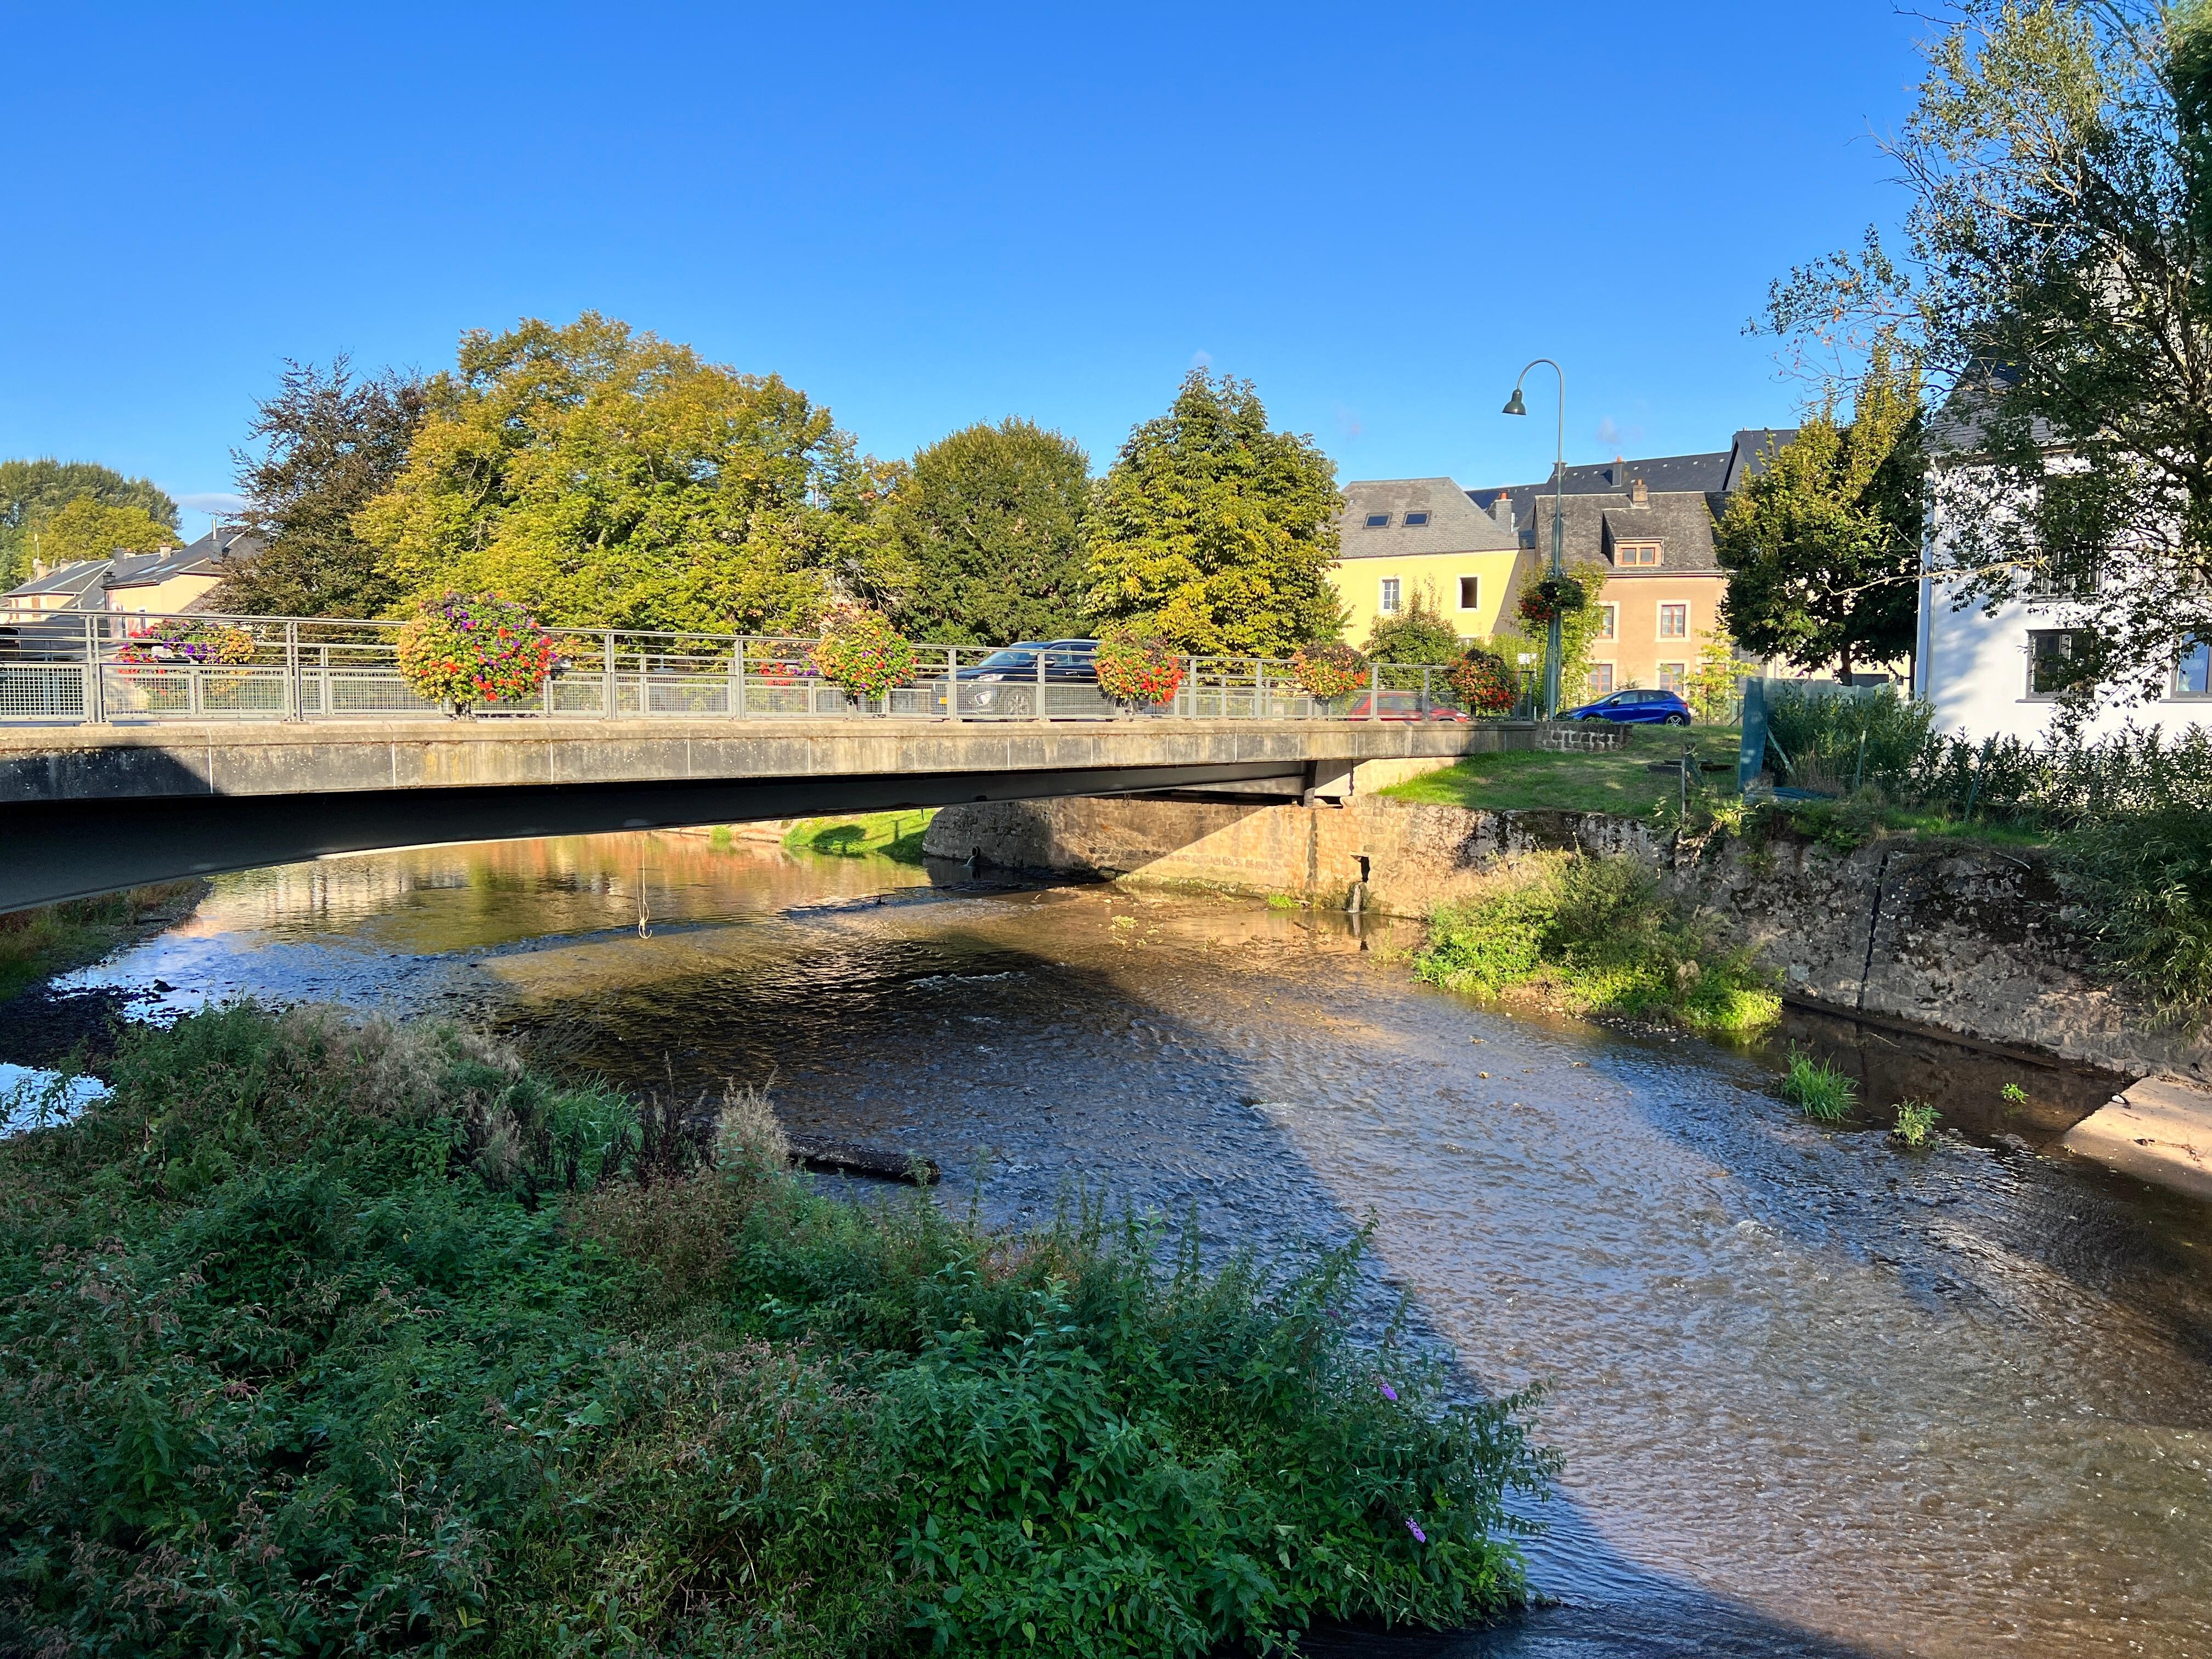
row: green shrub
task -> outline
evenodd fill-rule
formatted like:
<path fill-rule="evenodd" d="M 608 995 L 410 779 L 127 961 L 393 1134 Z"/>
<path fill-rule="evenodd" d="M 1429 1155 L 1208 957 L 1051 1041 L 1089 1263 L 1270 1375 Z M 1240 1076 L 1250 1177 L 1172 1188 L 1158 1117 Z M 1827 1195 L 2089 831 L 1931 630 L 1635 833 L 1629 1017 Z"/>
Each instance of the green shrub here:
<path fill-rule="evenodd" d="M 2142 989 L 2164 1017 L 2185 1024 L 2200 1026 L 2212 1008 L 2212 811 L 2195 807 L 2168 807 L 2084 825 L 2065 835 L 2059 842 L 2058 875 L 2063 891 L 2077 909 L 2074 926 L 2108 968 Z"/>
<path fill-rule="evenodd" d="M 1855 1080 L 1843 1072 L 1791 1046 L 1789 1069 L 1778 1088 L 1783 1098 L 1799 1108 L 1807 1116 L 1823 1121 L 1840 1121 L 1848 1117 L 1856 1102 L 1857 1088 Z"/>
<path fill-rule="evenodd" d="M 1358 1246 L 1273 1277 L 1248 1261 L 1205 1272 L 1192 1240 L 1165 1261 L 1154 1233 L 1083 1210 L 1023 1236 L 946 1218 L 928 1199 L 873 1206 L 825 1197 L 784 1168 L 788 1150 L 759 1095 L 732 1096 L 718 1116 L 552 1085 L 481 1040 L 439 1024 L 352 1026 L 329 1012 L 234 1007 L 125 1036 L 110 1097 L 72 1123 L 0 1145 L 0 1650 L 143 1656 L 219 1652 L 686 1655 L 1064 1652 L 1183 1655 L 1275 1646 L 1321 1615 L 1440 1626 L 1479 1620 L 1524 1595 L 1508 1495 L 1543 1486 L 1553 1462 L 1528 1443 L 1519 1400 L 1450 1405 L 1441 1369 L 1348 1334 Z"/>
<path fill-rule="evenodd" d="M 1419 977 L 1448 988 L 1492 994 L 1512 987 L 1539 983 L 1562 1005 L 1577 1011 L 1668 1021 L 1703 1031 L 1738 1035 L 1759 1029 L 1779 1016 L 1779 1000 L 1747 951 L 1724 950 L 1660 893 L 1656 874 L 1634 859 L 1557 857 L 1528 863 L 1522 879 L 1477 901 L 1439 908 L 1430 918 L 1428 942 L 1415 961 Z"/>
<path fill-rule="evenodd" d="M 1930 1138 L 1942 1115 L 1930 1105 L 1917 1100 L 1907 1100 L 1895 1103 L 1892 1138 L 1905 1146 L 1917 1149 L 1924 1146 Z"/>
<path fill-rule="evenodd" d="M 1893 793 L 1905 788 L 1930 741 L 1933 707 L 1900 696 L 1892 688 L 1852 690 L 1773 681 L 1766 688 L 1768 730 L 1787 782 L 1802 787 L 1849 791 L 1856 784 L 1871 783 Z"/>

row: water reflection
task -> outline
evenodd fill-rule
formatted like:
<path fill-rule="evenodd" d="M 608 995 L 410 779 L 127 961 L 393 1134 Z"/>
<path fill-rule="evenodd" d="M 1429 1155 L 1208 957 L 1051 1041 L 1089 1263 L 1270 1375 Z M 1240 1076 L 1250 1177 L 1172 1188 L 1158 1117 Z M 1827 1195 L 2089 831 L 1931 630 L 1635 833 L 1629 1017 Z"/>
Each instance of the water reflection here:
<path fill-rule="evenodd" d="M 2032 1079 L 2029 1119 L 1972 1116 L 1995 1075 L 1936 1048 L 1859 1048 L 1869 1090 L 1942 1095 L 1965 1134 L 1905 1154 L 1871 1128 L 1809 1125 L 1771 1097 L 1772 1057 L 1511 1017 L 1411 983 L 1387 925 L 1356 940 L 1334 922 L 1219 901 L 1137 897 L 1109 889 L 949 894 L 897 867 L 651 836 L 363 859 L 226 882 L 195 923 L 105 969 L 111 982 L 174 985 L 171 1002 L 237 992 L 470 1010 L 526 1031 L 556 1030 L 568 1053 L 632 1082 L 774 1075 L 794 1129 L 914 1146 L 945 1166 L 949 1202 L 975 1190 L 995 1216 L 1043 1214 L 1076 1179 L 1197 1224 L 1215 1249 L 1339 1236 L 1374 1218 L 1378 1311 L 1401 1290 L 1485 1390 L 1547 1383 L 1543 1431 L 1569 1462 L 1552 1534 L 1531 1552 L 1540 1584 L 1573 1606 L 1468 1651 L 1988 1653 L 2197 1653 L 2212 1635 L 2212 1298 L 2204 1273 L 2212 1209 L 2036 1151 L 2076 1107 L 2055 1074 Z"/>

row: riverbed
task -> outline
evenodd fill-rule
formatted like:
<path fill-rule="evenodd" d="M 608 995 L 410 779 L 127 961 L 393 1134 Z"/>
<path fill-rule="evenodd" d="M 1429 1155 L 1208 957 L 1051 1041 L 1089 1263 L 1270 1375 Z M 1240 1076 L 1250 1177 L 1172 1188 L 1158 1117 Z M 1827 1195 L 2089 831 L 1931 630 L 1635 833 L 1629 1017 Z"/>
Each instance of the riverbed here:
<path fill-rule="evenodd" d="M 1452 1350 L 1465 1388 L 1492 1393 L 1542 1385 L 1539 1431 L 1566 1464 L 1529 1555 L 1534 1583 L 1563 1605 L 1448 1650 L 1472 1654 L 2212 1655 L 2212 1207 L 2123 1178 L 2059 1151 L 2056 1136 L 2105 1097 L 2111 1080 L 1796 1015 L 1782 1037 L 1749 1049 L 1504 1012 L 1413 981 L 1411 927 L 1107 887 L 1001 888 L 938 871 L 672 835 L 385 854 L 222 878 L 193 918 L 70 982 L 131 989 L 150 1017 L 241 994 L 467 1018 L 633 1086 L 693 1090 L 767 1079 L 792 1130 L 920 1152 L 946 1171 L 941 1199 L 1008 1222 L 1042 1218 L 1080 1193 L 1198 1228 L 1210 1253 L 1292 1251 L 1373 1230 L 1364 1316 L 1380 1325 L 1403 1300 L 1413 1332 Z M 1838 1127 L 1808 1123 L 1770 1092 L 1790 1041 L 1839 1058 L 1866 1082 L 1867 1118 Z M 1908 1092 L 1939 1105 L 1953 1131 L 1918 1152 L 1886 1140 L 1887 1104 Z"/>

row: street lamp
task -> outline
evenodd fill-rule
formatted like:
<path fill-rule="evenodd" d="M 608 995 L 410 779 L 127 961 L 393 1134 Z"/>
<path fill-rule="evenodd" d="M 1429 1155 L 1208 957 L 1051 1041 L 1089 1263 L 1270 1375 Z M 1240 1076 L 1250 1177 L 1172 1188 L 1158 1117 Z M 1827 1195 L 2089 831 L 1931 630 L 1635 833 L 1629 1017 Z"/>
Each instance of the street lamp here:
<path fill-rule="evenodd" d="M 1555 499 L 1551 541 L 1550 574 L 1563 574 L 1564 411 L 1564 372 L 1553 359 L 1538 358 L 1524 367 L 1502 412 L 1509 416 L 1525 416 L 1528 412 L 1522 395 L 1527 373 L 1539 365 L 1552 366 L 1559 380 L 1558 442 L 1555 462 Z M 1556 717 L 1560 693 L 1560 660 L 1563 647 L 1561 615 L 1554 605 L 1548 623 L 1542 707 L 1546 719 Z"/>

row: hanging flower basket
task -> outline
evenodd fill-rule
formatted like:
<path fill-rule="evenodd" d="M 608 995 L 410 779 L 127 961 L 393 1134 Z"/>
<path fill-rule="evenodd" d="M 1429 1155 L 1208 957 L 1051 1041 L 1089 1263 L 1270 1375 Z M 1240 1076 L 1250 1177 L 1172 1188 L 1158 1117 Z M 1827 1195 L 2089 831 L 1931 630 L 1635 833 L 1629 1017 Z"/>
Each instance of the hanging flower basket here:
<path fill-rule="evenodd" d="M 833 607 L 824 618 L 823 635 L 811 649 L 811 660 L 821 677 L 854 697 L 865 700 L 880 697 L 914 681 L 918 662 L 916 648 L 879 613 L 847 602 Z"/>
<path fill-rule="evenodd" d="M 1155 635 L 1115 630 L 1101 638 L 1095 658 L 1100 687 L 1106 696 L 1128 707 L 1152 707 L 1165 703 L 1176 695 L 1185 674 L 1185 660 L 1167 641 Z"/>
<path fill-rule="evenodd" d="M 1585 608 L 1589 598 L 1582 583 L 1570 574 L 1548 574 L 1522 591 L 1518 600 L 1518 612 L 1523 621 L 1547 625 L 1556 617 L 1562 619 Z"/>
<path fill-rule="evenodd" d="M 1500 656 L 1478 647 L 1468 650 L 1449 670 L 1449 680 L 1469 714 L 1496 716 L 1509 713 L 1515 702 L 1517 690 L 1513 672 Z"/>
<path fill-rule="evenodd" d="M 255 642 L 247 629 L 222 623 L 171 621 L 131 636 L 117 651 L 117 661 L 128 664 L 172 665 L 236 665 L 251 662 L 256 653 Z"/>
<path fill-rule="evenodd" d="M 533 697 L 568 667 L 550 635 L 524 605 L 494 596 L 451 593 L 428 603 L 400 631 L 397 651 L 403 679 L 417 696 L 441 703 L 452 715 L 465 715 L 478 705 L 522 702 Z"/>
<path fill-rule="evenodd" d="M 1318 700 L 1330 701 L 1347 696 L 1367 684 L 1370 668 L 1364 658 L 1350 646 L 1339 642 L 1300 647 L 1291 659 L 1292 675 L 1304 690 Z"/>

